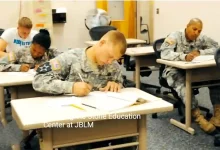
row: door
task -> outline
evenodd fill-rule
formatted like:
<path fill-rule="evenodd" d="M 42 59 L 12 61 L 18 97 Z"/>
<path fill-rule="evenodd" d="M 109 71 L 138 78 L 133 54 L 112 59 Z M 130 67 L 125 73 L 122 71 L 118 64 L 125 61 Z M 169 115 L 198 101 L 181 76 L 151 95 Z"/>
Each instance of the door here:
<path fill-rule="evenodd" d="M 101 0 L 97 0 L 96 5 L 96 7 L 104 10 L 108 12 L 108 15 L 112 17 L 112 21 L 111 25 L 115 27 L 121 32 L 125 35 L 126 38 L 135 38 L 137 37 L 136 24 L 137 20 L 136 19 L 136 4 L 137 2 L 133 0 L 117 1 L 105 0 L 99 1 Z"/>

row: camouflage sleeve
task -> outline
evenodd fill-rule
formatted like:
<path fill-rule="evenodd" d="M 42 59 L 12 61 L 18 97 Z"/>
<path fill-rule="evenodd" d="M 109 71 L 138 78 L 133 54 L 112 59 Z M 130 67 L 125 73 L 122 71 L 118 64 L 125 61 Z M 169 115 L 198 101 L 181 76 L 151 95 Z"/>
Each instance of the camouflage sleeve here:
<path fill-rule="evenodd" d="M 201 55 L 213 55 L 215 52 L 219 47 L 218 43 L 212 39 L 204 35 L 202 38 L 203 48 L 202 50 L 199 50 Z"/>
<path fill-rule="evenodd" d="M 111 81 L 113 81 L 117 83 L 121 83 L 122 85 L 123 81 L 122 74 L 122 70 L 120 66 L 117 61 L 113 62 L 112 66 L 111 64 L 108 70 L 108 72 L 111 72 L 111 77 L 108 79 Z"/>
<path fill-rule="evenodd" d="M 36 62 L 36 65 L 40 65 L 48 61 L 49 60 L 47 54 L 45 52 L 45 54 L 41 59 Z"/>
<path fill-rule="evenodd" d="M 36 74 L 32 83 L 34 89 L 37 91 L 45 93 L 53 94 L 57 94 L 72 93 L 72 87 L 74 83 L 73 82 L 65 81 L 66 78 L 69 74 L 72 62 L 73 64 L 77 59 L 74 55 L 67 52 L 68 53 L 63 53 L 63 54 L 41 65 L 37 70 L 37 74 Z"/>
<path fill-rule="evenodd" d="M 160 50 L 161 48 L 161 59 L 169 60 L 173 60 L 178 61 L 182 60 L 184 61 L 186 56 L 187 55 L 182 52 L 175 52 L 174 49 L 176 48 L 177 44 L 178 38 L 181 38 L 178 36 L 178 32 L 173 32 L 175 33 L 171 33 L 165 40 L 163 44 L 162 43 Z"/>
<path fill-rule="evenodd" d="M 21 65 L 19 64 L 15 64 L 15 63 L 17 60 L 19 56 L 19 55 L 14 52 L 9 52 L 11 53 L 8 53 L 4 56 L 0 58 L 0 71 L 3 72 L 19 72 L 20 70 Z"/>

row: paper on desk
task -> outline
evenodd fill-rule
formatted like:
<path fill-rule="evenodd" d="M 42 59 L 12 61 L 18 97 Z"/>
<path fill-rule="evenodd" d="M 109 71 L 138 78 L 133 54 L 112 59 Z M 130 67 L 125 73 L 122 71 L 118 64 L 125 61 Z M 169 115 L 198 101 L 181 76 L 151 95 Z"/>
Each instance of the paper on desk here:
<path fill-rule="evenodd" d="M 197 57 L 192 60 L 192 63 L 197 63 L 211 60 L 214 60 L 214 55 L 201 55 Z"/>
<path fill-rule="evenodd" d="M 61 108 L 69 105 L 74 104 L 85 109 L 88 107 L 91 109 L 91 108 L 104 111 L 112 111 L 124 108 L 130 106 L 134 104 L 138 98 L 138 97 L 139 96 L 134 93 L 125 92 L 121 93 L 108 92 L 94 91 L 95 92 L 91 92 L 88 96 L 82 97 L 75 97 L 77 96 L 68 97 L 61 99 L 57 100 L 55 99 L 47 102 L 47 105 L 50 107 L 57 108 Z"/>
<path fill-rule="evenodd" d="M 34 75 L 36 74 L 36 71 L 33 69 L 29 69 L 29 71 L 27 73 Z"/>
<path fill-rule="evenodd" d="M 31 69 L 27 72 L 7 72 L 8 75 L 19 76 L 24 76 L 22 77 L 26 76 L 35 75 L 36 73 L 37 72 L 33 69 Z"/>
<path fill-rule="evenodd" d="M 130 106 L 134 104 L 138 98 L 138 97 L 139 96 L 134 93 L 125 92 L 121 93 L 110 92 L 106 92 L 94 91 L 96 92 L 92 92 L 87 96 L 83 99 L 82 100 L 82 104 L 93 107 L 99 110 L 108 111 L 112 111 L 124 108 Z"/>
<path fill-rule="evenodd" d="M 48 101 L 47 100 L 47 104 L 49 107 L 58 108 L 70 106 L 71 107 L 70 105 L 72 104 L 76 104 L 77 106 L 81 106 L 81 100 L 76 97 L 75 98 L 71 97 L 67 97 L 69 98 L 56 99 Z"/>

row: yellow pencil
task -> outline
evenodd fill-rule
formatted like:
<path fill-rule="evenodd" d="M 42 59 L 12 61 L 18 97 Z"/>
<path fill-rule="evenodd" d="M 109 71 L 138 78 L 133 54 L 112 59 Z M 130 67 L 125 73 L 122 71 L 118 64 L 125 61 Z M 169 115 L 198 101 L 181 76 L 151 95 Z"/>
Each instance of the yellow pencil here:
<path fill-rule="evenodd" d="M 74 104 L 70 104 L 70 106 L 77 108 L 81 110 L 86 110 Z"/>

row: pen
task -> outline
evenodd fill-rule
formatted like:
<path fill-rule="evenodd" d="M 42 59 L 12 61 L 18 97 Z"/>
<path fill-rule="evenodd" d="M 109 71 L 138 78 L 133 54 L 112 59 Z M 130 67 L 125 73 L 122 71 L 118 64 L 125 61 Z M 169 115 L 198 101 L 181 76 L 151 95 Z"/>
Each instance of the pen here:
<path fill-rule="evenodd" d="M 82 105 L 84 105 L 92 108 L 97 109 L 96 107 L 92 106 L 82 103 Z"/>
<path fill-rule="evenodd" d="M 79 72 L 78 74 L 82 82 L 84 82 L 84 81 L 81 75 L 80 74 Z"/>

